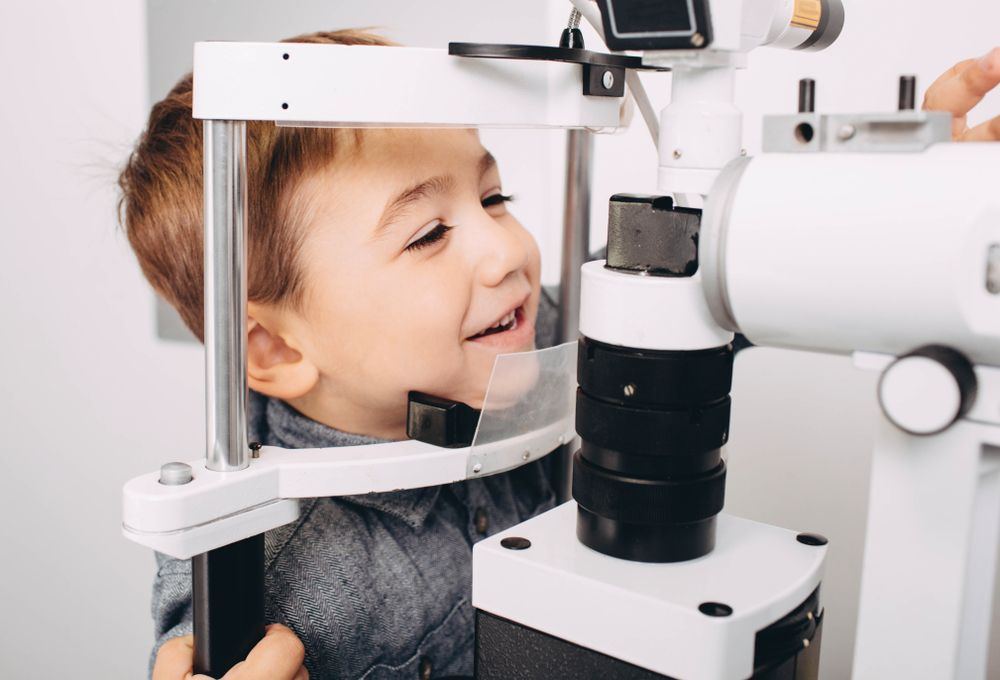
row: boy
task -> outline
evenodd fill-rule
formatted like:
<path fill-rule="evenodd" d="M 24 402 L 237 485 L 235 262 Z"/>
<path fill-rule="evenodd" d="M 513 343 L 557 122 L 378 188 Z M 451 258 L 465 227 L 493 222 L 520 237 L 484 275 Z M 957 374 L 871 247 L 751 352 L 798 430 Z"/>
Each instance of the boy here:
<path fill-rule="evenodd" d="M 249 123 L 248 364 L 251 439 L 289 448 L 361 444 L 405 438 L 407 395 L 413 389 L 480 406 L 496 354 L 532 349 L 540 305 L 547 305 L 542 320 L 551 335 L 551 304 L 541 297 L 539 252 L 531 236 L 507 210 L 496 162 L 471 130 L 356 130 L 279 128 L 269 123 Z M 276 625 L 230 677 L 407 678 L 472 674 L 471 546 L 474 542 L 552 507 L 555 498 L 540 462 L 508 474 L 440 487 L 304 502 L 299 520 L 266 534 L 266 617 Z M 124 219 L 130 241 L 151 284 L 176 308 L 196 336 L 202 338 L 202 137 L 200 121 L 192 120 L 190 75 L 153 109 L 147 128 L 121 177 Z M 157 655 L 154 679 L 185 678 L 191 667 L 191 627 L 190 563 L 159 555 L 153 603 L 158 644 L 175 639 Z M 347 44 L 387 44 L 376 36 L 354 31 L 306 35 L 293 41 Z"/>

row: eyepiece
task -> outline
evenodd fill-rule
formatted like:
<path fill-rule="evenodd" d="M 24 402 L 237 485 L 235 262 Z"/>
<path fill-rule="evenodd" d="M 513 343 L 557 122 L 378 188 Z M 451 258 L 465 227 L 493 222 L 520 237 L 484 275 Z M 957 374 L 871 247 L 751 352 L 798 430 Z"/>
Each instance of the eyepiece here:
<path fill-rule="evenodd" d="M 791 25 L 808 26 L 814 29 L 806 40 L 792 49 L 803 51 L 820 51 L 833 44 L 840 35 L 844 27 L 845 15 L 844 7 L 841 0 L 796 0 L 795 5 L 796 10 Z M 815 19 L 810 18 L 807 23 L 796 23 L 800 16 L 801 7 L 819 5 L 819 16 Z"/>

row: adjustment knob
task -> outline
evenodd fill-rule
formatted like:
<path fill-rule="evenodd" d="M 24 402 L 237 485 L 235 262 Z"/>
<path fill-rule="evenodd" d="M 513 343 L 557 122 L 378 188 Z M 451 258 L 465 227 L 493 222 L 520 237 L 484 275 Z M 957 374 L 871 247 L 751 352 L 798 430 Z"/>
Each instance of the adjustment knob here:
<path fill-rule="evenodd" d="M 973 366 L 963 354 L 951 348 L 930 344 L 897 359 L 882 374 L 878 387 L 879 403 L 887 418 L 903 431 L 915 435 L 930 435 L 942 432 L 967 413 L 975 401 L 977 390 L 977 382 Z"/>

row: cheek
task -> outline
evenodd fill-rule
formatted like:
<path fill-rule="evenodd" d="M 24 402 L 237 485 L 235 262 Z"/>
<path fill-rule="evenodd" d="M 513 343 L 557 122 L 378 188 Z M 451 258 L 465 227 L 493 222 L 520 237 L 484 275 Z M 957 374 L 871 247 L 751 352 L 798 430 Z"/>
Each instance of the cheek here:
<path fill-rule="evenodd" d="M 446 262 L 420 262 L 379 283 L 380 299 L 370 312 L 381 336 L 379 342 L 395 355 L 409 364 L 407 369 L 411 375 L 425 375 L 431 372 L 440 372 L 456 362 L 455 353 L 460 350 L 462 325 L 469 303 L 468 285 L 462 285 L 458 269 L 446 266 Z M 442 367 L 444 361 L 450 362 Z"/>

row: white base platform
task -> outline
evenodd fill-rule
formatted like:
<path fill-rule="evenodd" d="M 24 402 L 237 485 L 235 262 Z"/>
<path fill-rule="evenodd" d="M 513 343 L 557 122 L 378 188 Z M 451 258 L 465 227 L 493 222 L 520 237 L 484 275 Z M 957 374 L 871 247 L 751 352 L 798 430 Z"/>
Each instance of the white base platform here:
<path fill-rule="evenodd" d="M 477 608 L 568 641 L 680 680 L 744 680 L 752 675 L 755 634 L 794 609 L 808 597 L 820 582 L 827 547 L 799 544 L 796 532 L 722 514 L 718 518 L 716 550 L 703 558 L 676 564 L 640 564 L 606 556 L 584 546 L 576 539 L 576 504 L 572 501 L 477 544 L 474 551 L 473 605 Z M 709 617 L 697 609 L 704 601 L 727 604 L 734 612 L 728 617 Z M 518 536 L 531 540 L 530 549 L 512 550 L 501 547 L 502 538 Z"/>

